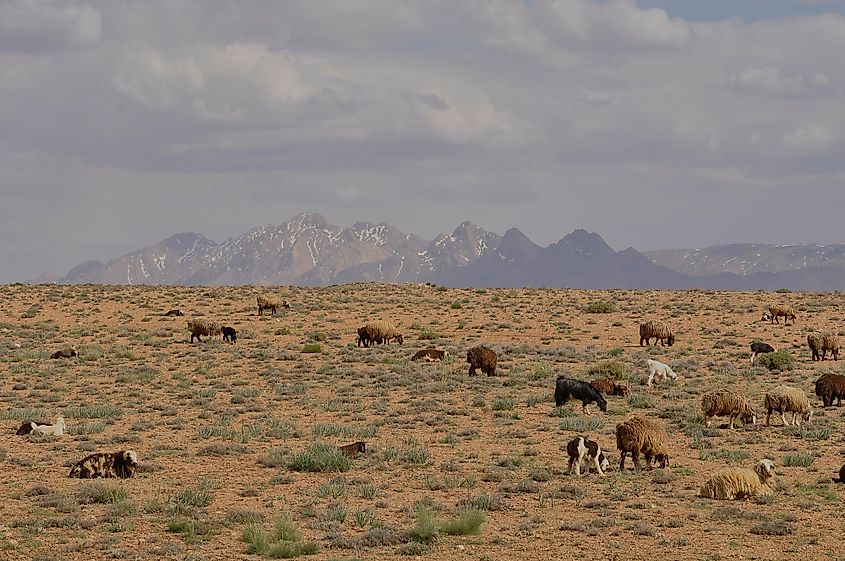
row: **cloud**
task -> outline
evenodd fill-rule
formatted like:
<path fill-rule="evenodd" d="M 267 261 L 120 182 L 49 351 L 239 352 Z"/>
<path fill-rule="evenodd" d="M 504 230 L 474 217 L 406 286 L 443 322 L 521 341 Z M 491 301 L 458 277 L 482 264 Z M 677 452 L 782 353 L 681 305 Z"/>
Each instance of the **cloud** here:
<path fill-rule="evenodd" d="M 101 37 L 102 19 L 100 12 L 88 4 L 73 2 L 52 2 L 44 0 L 7 0 L 0 5 L 0 51 L 23 52 L 42 52 L 71 47 L 92 46 L 98 43 Z"/>

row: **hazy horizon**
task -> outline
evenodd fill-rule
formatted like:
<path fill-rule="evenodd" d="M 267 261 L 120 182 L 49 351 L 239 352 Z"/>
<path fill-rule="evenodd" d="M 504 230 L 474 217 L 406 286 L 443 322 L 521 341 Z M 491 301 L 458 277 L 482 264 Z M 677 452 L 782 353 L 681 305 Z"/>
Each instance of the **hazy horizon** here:
<path fill-rule="evenodd" d="M 677 0 L 576 0 L 420 2 L 318 0 L 294 2 L 250 1 L 11 0 L 0 4 L 0 225 L 0 283 L 22 281 L 50 271 L 60 276 L 87 259 L 109 260 L 182 232 L 197 232 L 219 243 L 263 224 L 281 224 L 300 212 L 313 212 L 344 228 L 357 221 L 384 222 L 429 240 L 467 220 L 499 234 L 514 226 L 542 247 L 579 228 L 598 233 L 613 249 L 699 248 L 730 243 L 843 243 L 838 214 L 845 201 L 845 69 L 838 60 L 845 48 L 845 0 L 780 0 L 700 3 Z"/>

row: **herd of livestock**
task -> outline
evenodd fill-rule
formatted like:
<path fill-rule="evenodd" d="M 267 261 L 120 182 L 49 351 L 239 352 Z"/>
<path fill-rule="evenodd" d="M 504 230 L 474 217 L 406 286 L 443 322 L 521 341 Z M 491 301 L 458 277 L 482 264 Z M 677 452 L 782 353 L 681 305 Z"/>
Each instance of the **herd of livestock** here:
<path fill-rule="evenodd" d="M 669 438 L 664 427 L 657 421 L 640 415 L 635 415 L 616 425 L 616 445 L 620 455 L 619 469 L 624 470 L 626 456 L 630 454 L 636 470 L 641 469 L 641 455 L 650 470 L 656 462 L 663 468 L 669 465 Z M 713 475 L 700 490 L 701 496 L 719 499 L 734 499 L 772 493 L 775 469 L 772 460 L 764 458 L 753 469 L 727 468 Z M 572 400 L 581 402 L 584 414 L 590 415 L 589 406 L 595 403 L 602 412 L 608 410 L 605 395 L 628 396 L 628 387 L 615 378 L 602 378 L 587 382 L 559 375 L 556 381 L 554 395 L 557 408 Z M 138 454 L 131 450 L 88 455 L 71 467 L 69 476 L 81 478 L 114 477 L 132 477 L 138 466 Z M 714 417 L 727 417 L 730 430 L 738 423 L 756 423 L 757 417 L 750 400 L 729 390 L 722 389 L 702 395 L 701 404 L 705 425 L 709 427 Z M 770 424 L 772 413 L 778 413 L 784 426 L 791 425 L 786 415 L 791 413 L 793 426 L 811 420 L 813 414 L 809 399 L 802 389 L 781 385 L 766 393 L 763 406 L 767 412 L 766 425 Z M 567 443 L 566 449 L 569 457 L 569 472 L 580 476 L 583 462 L 602 476 L 608 468 L 608 461 L 599 443 L 584 436 L 578 436 Z M 403 343 L 403 335 L 388 321 L 373 321 L 357 329 L 356 345 L 365 348 L 378 344 Z M 224 341 L 234 344 L 238 338 L 235 329 L 203 318 L 187 319 L 192 343 L 204 336 L 210 337 L 222 335 Z M 495 376 L 498 357 L 494 350 L 485 346 L 477 346 L 467 350 L 466 359 L 471 377 L 479 370 L 488 376 Z M 827 373 L 816 381 L 816 392 L 827 408 L 836 401 L 839 406 L 845 393 L 845 376 Z M 661 322 L 647 321 L 639 324 L 639 345 L 673 345 L 676 338 L 670 327 Z M 837 360 L 840 347 L 835 333 L 808 335 L 807 342 L 813 360 L 824 360 L 828 353 Z M 40 421 L 24 421 L 16 434 L 62 435 L 67 425 L 61 416 L 52 424 Z M 650 386 L 656 381 L 679 378 L 670 365 L 648 358 L 648 372 L 641 381 Z M 795 323 L 796 314 L 790 306 L 772 305 L 763 315 L 763 320 L 779 323 L 779 318 Z M 265 296 L 257 296 L 258 316 L 291 307 L 287 301 Z M 427 347 L 415 353 L 411 360 L 418 361 L 443 360 L 449 352 Z M 751 345 L 752 365 L 757 356 L 777 352 L 773 346 L 756 340 Z M 351 455 L 365 452 L 365 443 L 357 442 L 340 448 L 342 452 Z M 74 349 L 67 348 L 55 352 L 50 357 L 56 359 L 78 356 Z M 183 316 L 181 310 L 169 310 L 165 316 Z M 845 465 L 839 479 L 845 478 Z"/>

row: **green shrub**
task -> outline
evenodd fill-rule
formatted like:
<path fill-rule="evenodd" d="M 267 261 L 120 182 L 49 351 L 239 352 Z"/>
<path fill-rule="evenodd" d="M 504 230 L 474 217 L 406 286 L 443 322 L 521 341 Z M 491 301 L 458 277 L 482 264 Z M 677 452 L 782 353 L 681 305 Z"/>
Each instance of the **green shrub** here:
<path fill-rule="evenodd" d="M 792 370 L 795 366 L 796 359 L 787 351 L 782 350 L 760 355 L 756 360 L 756 364 L 766 368 L 771 371 L 777 370 L 782 371 Z"/>
<path fill-rule="evenodd" d="M 440 526 L 439 530 L 444 534 L 451 535 L 476 535 L 480 534 L 480 528 L 486 517 L 484 511 L 473 509 L 469 509 L 460 513 L 457 518 L 443 522 Z"/>
<path fill-rule="evenodd" d="M 291 457 L 287 462 L 287 468 L 293 471 L 308 472 L 344 472 L 349 470 L 351 466 L 351 459 L 336 446 L 320 442 L 314 442 L 304 451 Z"/>
<path fill-rule="evenodd" d="M 589 367 L 587 373 L 590 379 L 603 378 L 610 378 L 620 380 L 625 378 L 627 370 L 624 364 L 617 360 L 608 360 Z"/>
<path fill-rule="evenodd" d="M 615 311 L 615 309 L 612 303 L 601 301 L 591 303 L 584 307 L 584 311 L 587 313 L 611 313 Z"/>
<path fill-rule="evenodd" d="M 321 345 L 317 343 L 308 343 L 310 344 L 305 344 L 302 348 L 301 353 L 322 353 Z"/>
<path fill-rule="evenodd" d="M 795 454 L 793 455 L 786 455 L 783 460 L 783 465 L 787 467 L 808 467 L 814 462 L 815 458 L 812 454 Z"/>

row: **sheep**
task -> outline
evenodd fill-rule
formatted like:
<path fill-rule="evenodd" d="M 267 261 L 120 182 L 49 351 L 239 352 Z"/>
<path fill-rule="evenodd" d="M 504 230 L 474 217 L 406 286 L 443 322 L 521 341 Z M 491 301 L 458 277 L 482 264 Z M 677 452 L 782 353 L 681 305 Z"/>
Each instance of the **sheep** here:
<path fill-rule="evenodd" d="M 338 447 L 340 451 L 351 459 L 355 459 L 359 454 L 363 454 L 366 450 L 366 446 L 364 441 L 358 441 L 353 443 L 346 445 Z"/>
<path fill-rule="evenodd" d="M 138 454 L 133 450 L 90 454 L 72 466 L 67 477 L 84 479 L 99 478 L 129 478 L 133 476 L 138 466 Z"/>
<path fill-rule="evenodd" d="M 66 425 L 63 416 L 58 416 L 54 424 L 50 425 L 45 422 L 37 421 L 25 421 L 16 432 L 17 435 L 36 434 L 44 435 L 63 436 Z"/>
<path fill-rule="evenodd" d="M 198 342 L 202 342 L 200 335 L 215 336 L 222 334 L 219 326 L 216 322 L 199 318 L 187 320 L 188 329 L 191 331 L 191 343 L 193 343 L 195 337 Z"/>
<path fill-rule="evenodd" d="M 176 316 L 180 317 L 184 316 L 184 314 L 181 310 L 177 309 L 172 309 L 163 314 L 163 315 L 167 317 L 172 317 Z"/>
<path fill-rule="evenodd" d="M 647 359 L 647 361 L 649 372 L 648 376 L 643 381 L 644 385 L 651 386 L 656 376 L 665 381 L 668 377 L 675 381 L 677 378 L 677 374 L 667 365 L 659 361 L 651 359 Z"/>
<path fill-rule="evenodd" d="M 569 474 L 572 475 L 573 469 L 577 476 L 581 476 L 581 465 L 584 461 L 591 462 L 600 476 L 604 476 L 609 466 L 609 462 L 602 451 L 600 446 L 597 442 L 590 440 L 583 436 L 579 436 L 569 441 L 566 448 L 569 458 Z M 590 470 L 588 462 L 587 474 Z"/>
<path fill-rule="evenodd" d="M 591 385 L 604 394 L 609 395 L 628 396 L 629 390 L 626 385 L 617 383 L 616 381 L 609 378 L 604 378 L 590 381 Z"/>
<path fill-rule="evenodd" d="M 222 333 L 223 337 L 223 341 L 227 341 L 233 344 L 235 343 L 237 338 L 237 334 L 236 330 L 232 327 L 228 326 L 222 326 L 220 329 Z"/>
<path fill-rule="evenodd" d="M 764 354 L 774 352 L 777 350 L 770 345 L 762 342 L 755 341 L 751 343 L 751 363 L 753 367 L 755 358 L 759 354 Z"/>
<path fill-rule="evenodd" d="M 839 482 L 841 483 L 845 483 L 845 464 L 843 464 L 840 469 L 839 472 Z"/>
<path fill-rule="evenodd" d="M 663 323 L 651 321 L 639 324 L 640 344 L 641 347 L 645 341 L 645 345 L 650 345 L 650 339 L 653 338 L 660 341 L 661 346 L 665 346 L 664 342 L 670 346 L 674 345 L 675 337 L 670 328 Z M 655 345 L 658 344 L 656 340 Z"/>
<path fill-rule="evenodd" d="M 616 435 L 617 449 L 621 451 L 620 466 L 620 471 L 624 470 L 626 454 L 630 452 L 636 470 L 640 470 L 640 453 L 644 454 L 648 468 L 652 469 L 654 460 L 658 462 L 664 470 L 669 464 L 668 443 L 668 436 L 664 429 L 654 421 L 638 416 L 634 416 L 616 426 Z"/>
<path fill-rule="evenodd" d="M 731 467 L 725 468 L 714 475 L 704 484 L 699 493 L 700 497 L 722 500 L 744 499 L 761 495 L 768 495 L 773 494 L 774 490 L 772 478 L 775 474 L 774 464 L 771 460 L 766 458 L 757 463 L 754 469 Z"/>
<path fill-rule="evenodd" d="M 584 414 L 589 415 L 589 405 L 593 402 L 597 403 L 601 411 L 607 411 L 607 403 L 605 399 L 598 390 L 589 383 L 565 377 L 566 376 L 559 376 L 556 381 L 555 392 L 555 406 L 559 407 L 564 404 L 571 398 L 581 401 Z"/>
<path fill-rule="evenodd" d="M 729 420 L 729 428 L 734 430 L 734 422 L 736 418 L 741 419 L 744 424 L 750 422 L 756 425 L 756 415 L 748 400 L 739 395 L 727 390 L 719 390 L 703 395 L 701 402 L 701 407 L 704 414 L 705 423 L 706 427 L 710 427 L 712 418 L 718 416 L 728 416 Z"/>
<path fill-rule="evenodd" d="M 497 354 L 492 350 L 483 346 L 480 346 L 469 349 L 467 352 L 466 362 L 470 364 L 468 376 L 474 376 L 478 367 L 482 372 L 488 376 L 495 376 L 495 372 L 497 363 Z"/>
<path fill-rule="evenodd" d="M 256 297 L 258 308 L 258 315 L 261 316 L 264 310 L 270 310 L 271 315 L 275 315 L 279 307 L 290 309 L 290 305 L 286 300 L 282 300 L 281 302 L 274 298 L 261 295 Z"/>
<path fill-rule="evenodd" d="M 770 419 L 773 411 L 778 411 L 781 415 L 784 426 L 790 426 L 785 416 L 785 412 L 792 412 L 792 426 L 800 425 L 800 421 L 799 414 L 806 422 L 810 422 L 813 414 L 809 401 L 802 389 L 781 385 L 768 392 L 765 396 L 764 401 L 764 405 L 767 410 L 766 426 L 770 426 Z"/>
<path fill-rule="evenodd" d="M 449 354 L 448 351 L 431 348 L 421 349 L 414 354 L 411 359 L 413 361 L 419 361 L 423 360 L 428 362 L 432 362 L 438 360 L 442 361 Z"/>
<path fill-rule="evenodd" d="M 827 373 L 818 378 L 815 384 L 815 392 L 818 397 L 822 399 L 825 408 L 833 405 L 835 399 L 837 402 L 836 406 L 841 406 L 841 401 L 845 394 L 845 376 L 831 373 Z"/>
<path fill-rule="evenodd" d="M 56 359 L 77 357 L 78 353 L 75 349 L 71 348 L 66 348 L 55 352 L 49 357 L 52 359 Z"/>
<path fill-rule="evenodd" d="M 833 333 L 826 333 L 821 335 L 815 334 L 811 334 L 807 336 L 807 342 L 811 352 L 811 357 L 813 361 L 824 360 L 829 350 L 834 360 L 838 360 L 838 356 L 840 348 L 837 336 Z"/>
<path fill-rule="evenodd" d="M 366 336 L 370 343 L 389 344 L 393 338 L 401 345 L 404 340 L 403 335 L 399 333 L 395 326 L 391 323 L 386 321 L 373 321 L 363 325 Z M 359 329 L 359 338 L 362 332 Z"/>
<path fill-rule="evenodd" d="M 796 315 L 793 308 L 791 306 L 778 304 L 768 306 L 768 318 L 772 324 L 779 323 L 779 317 L 784 317 L 784 325 L 788 325 L 788 320 L 792 319 L 794 324 L 796 319 Z M 766 318 L 766 314 L 763 315 L 764 319 Z"/>

